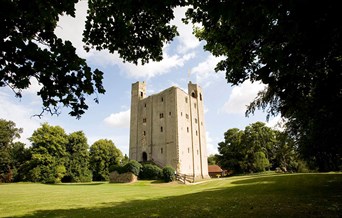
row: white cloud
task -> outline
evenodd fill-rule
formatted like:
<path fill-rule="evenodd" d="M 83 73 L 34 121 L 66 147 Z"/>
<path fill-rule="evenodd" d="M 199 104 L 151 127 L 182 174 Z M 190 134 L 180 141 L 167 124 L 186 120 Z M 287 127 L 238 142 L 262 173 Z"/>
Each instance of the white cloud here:
<path fill-rule="evenodd" d="M 118 112 L 119 113 L 114 113 L 105 118 L 104 121 L 107 124 L 113 127 L 120 128 L 129 128 L 130 122 L 130 109 L 127 109 L 129 110 Z"/>
<path fill-rule="evenodd" d="M 208 156 L 212 154 L 217 154 L 218 152 L 217 145 L 215 145 L 213 144 L 213 140 L 210 136 L 210 134 L 207 130 L 206 134 L 207 146 L 207 154 Z"/>
<path fill-rule="evenodd" d="M 81 57 L 86 58 L 92 54 L 87 53 L 83 48 L 84 43 L 82 41 L 82 37 L 83 31 L 85 27 L 86 15 L 87 15 L 88 3 L 87 1 L 79 1 L 75 6 L 76 9 L 75 18 L 68 15 L 64 15 L 59 17 L 59 21 L 56 29 L 55 30 L 55 34 L 62 39 L 71 41 L 73 45 L 76 49 L 76 51 Z"/>
<path fill-rule="evenodd" d="M 204 61 L 200 63 L 195 67 L 191 70 L 191 74 L 195 74 L 196 78 L 196 82 L 199 84 L 202 84 L 202 87 L 208 87 L 211 83 L 214 77 L 215 78 L 219 78 L 220 76 L 219 74 L 215 72 L 214 68 L 215 68 L 218 62 L 224 59 L 224 57 L 216 57 L 210 54 L 205 61 Z"/>
<path fill-rule="evenodd" d="M 12 96 L 10 96 L 4 93 L 5 92 L 0 92 L 0 118 L 7 120 L 10 120 L 16 123 L 16 127 L 19 128 L 23 128 L 23 133 L 21 134 L 21 138 L 17 141 L 20 141 L 24 143 L 28 146 L 31 144 L 27 138 L 31 137 L 34 130 L 40 127 L 40 123 L 46 122 L 43 118 L 42 120 L 36 117 L 32 117 L 32 115 L 36 113 L 38 111 L 34 111 L 30 108 L 29 108 L 27 104 L 20 104 L 20 101 L 12 103 L 10 99 L 16 99 Z"/>
<path fill-rule="evenodd" d="M 38 83 L 37 79 L 35 77 L 31 77 L 30 80 L 30 85 L 28 89 L 23 90 L 23 94 L 37 95 L 37 91 L 38 92 L 41 90 L 42 86 L 40 83 Z"/>
<path fill-rule="evenodd" d="M 176 37 L 175 41 L 179 42 L 179 47 L 183 49 L 176 54 L 170 55 L 168 52 L 169 44 L 166 44 L 163 49 L 163 60 L 159 62 L 154 62 L 152 61 L 144 65 L 140 64 L 136 65 L 128 62 L 124 63 L 117 53 L 112 54 L 107 50 L 98 51 L 92 50 L 88 53 L 83 49 L 82 34 L 84 29 L 88 5 L 86 1 L 82 1 L 76 4 L 76 17 L 74 18 L 70 16 L 61 16 L 56 30 L 55 31 L 56 35 L 63 39 L 71 41 L 73 45 L 77 49 L 77 53 L 82 57 L 86 58 L 91 63 L 100 66 L 111 66 L 118 65 L 122 72 L 133 78 L 151 78 L 155 76 L 165 74 L 178 67 L 183 67 L 186 62 L 195 57 L 195 52 L 188 52 L 189 50 L 198 46 L 199 42 L 192 34 L 192 28 L 186 25 L 181 22 L 181 15 L 185 13 L 185 8 L 179 8 L 174 11 L 177 18 L 173 22 L 179 26 L 180 37 Z"/>
<path fill-rule="evenodd" d="M 247 105 L 248 105 L 254 100 L 257 95 L 259 91 L 263 90 L 265 87 L 265 85 L 260 83 L 252 83 L 248 80 L 247 80 L 239 86 L 236 86 L 233 88 L 228 100 L 224 104 L 222 111 L 228 113 L 241 114 L 245 113 Z"/>
<path fill-rule="evenodd" d="M 267 126 L 271 128 L 276 129 L 280 131 L 282 131 L 286 128 L 284 128 L 285 120 L 279 115 L 275 116 L 277 117 L 272 117 L 272 119 L 271 119 L 266 123 L 266 127 Z"/>
<path fill-rule="evenodd" d="M 131 77 L 136 78 L 151 78 L 155 76 L 164 74 L 169 72 L 175 68 L 184 66 L 186 62 L 194 58 L 195 57 L 195 53 L 194 52 L 183 55 L 175 55 L 169 56 L 164 50 L 163 55 L 163 60 L 159 62 L 151 62 L 147 64 L 143 65 L 140 64 L 136 65 L 129 63 L 122 64 L 120 67 L 122 69 Z"/>
<path fill-rule="evenodd" d="M 179 32 L 179 36 L 175 37 L 175 39 L 174 40 L 179 42 L 179 44 L 177 47 L 177 51 L 180 53 L 185 53 L 192 49 L 194 49 L 200 45 L 200 41 L 194 36 L 192 26 L 189 24 L 184 24 L 181 19 L 185 17 L 185 13 L 187 9 L 187 7 L 178 7 L 174 9 L 175 18 L 171 21 L 171 25 L 176 25 L 177 27 L 177 31 Z"/>

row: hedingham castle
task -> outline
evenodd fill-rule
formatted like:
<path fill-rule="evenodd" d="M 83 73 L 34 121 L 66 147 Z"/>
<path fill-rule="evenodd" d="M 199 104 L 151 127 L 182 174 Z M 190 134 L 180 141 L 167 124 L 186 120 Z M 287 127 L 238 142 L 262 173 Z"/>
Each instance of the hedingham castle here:
<path fill-rule="evenodd" d="M 206 140 L 206 133 L 205 129 L 202 90 L 198 85 L 189 82 L 188 87 L 188 93 L 174 86 L 167 89 L 157 94 L 146 96 L 146 82 L 132 83 L 131 101 L 130 139 L 129 158 L 141 162 L 152 162 L 162 167 L 169 165 L 173 167 L 180 174 L 193 175 L 196 179 L 203 178 L 208 178 L 208 172 Z"/>

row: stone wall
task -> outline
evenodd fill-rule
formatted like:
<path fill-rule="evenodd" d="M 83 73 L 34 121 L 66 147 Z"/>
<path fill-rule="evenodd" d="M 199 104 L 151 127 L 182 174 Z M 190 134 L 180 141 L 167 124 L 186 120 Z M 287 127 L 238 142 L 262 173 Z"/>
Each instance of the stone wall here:
<path fill-rule="evenodd" d="M 137 176 L 130 172 L 119 174 L 118 172 L 114 171 L 109 174 L 109 182 L 112 183 L 127 183 L 136 182 L 137 180 Z"/>

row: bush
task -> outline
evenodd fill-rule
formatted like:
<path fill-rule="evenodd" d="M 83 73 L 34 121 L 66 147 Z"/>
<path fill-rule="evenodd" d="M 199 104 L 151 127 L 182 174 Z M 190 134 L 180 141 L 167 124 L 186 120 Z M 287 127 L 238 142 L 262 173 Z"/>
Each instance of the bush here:
<path fill-rule="evenodd" d="M 129 161 L 127 164 L 124 165 L 124 172 L 132 172 L 134 175 L 138 176 L 141 168 L 143 166 L 140 163 L 134 160 Z"/>
<path fill-rule="evenodd" d="M 115 171 L 119 173 L 120 174 L 125 173 L 125 166 L 117 165 L 112 165 L 109 167 L 109 171 L 110 173 Z"/>
<path fill-rule="evenodd" d="M 151 164 L 144 164 L 139 174 L 139 179 L 154 180 L 162 179 L 163 175 L 163 173 L 162 169 L 155 165 Z"/>
<path fill-rule="evenodd" d="M 170 182 L 175 180 L 175 169 L 170 166 L 165 166 L 167 167 L 164 167 L 162 171 L 163 173 L 163 178 L 165 182 Z"/>

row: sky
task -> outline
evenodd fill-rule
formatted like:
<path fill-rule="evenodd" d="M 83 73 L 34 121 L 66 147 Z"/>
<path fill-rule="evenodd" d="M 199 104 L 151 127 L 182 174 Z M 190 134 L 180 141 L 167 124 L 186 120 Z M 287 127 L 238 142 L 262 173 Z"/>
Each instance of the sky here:
<path fill-rule="evenodd" d="M 245 117 L 246 106 L 255 98 L 258 92 L 263 89 L 264 85 L 247 81 L 239 86 L 232 86 L 226 81 L 224 72 L 214 72 L 215 65 L 223 58 L 214 57 L 203 49 L 205 42 L 198 40 L 192 33 L 192 26 L 183 24 L 180 19 L 184 17 L 185 8 L 175 8 L 175 18 L 172 23 L 178 26 L 179 35 L 170 43 L 163 46 L 163 60 L 159 62 L 153 62 L 143 65 L 136 65 L 123 61 L 117 53 L 111 55 L 107 50 L 86 52 L 83 48 L 82 37 L 87 8 L 87 1 L 80 1 L 76 6 L 76 17 L 62 16 L 55 31 L 56 35 L 65 40 L 71 41 L 79 56 L 86 59 L 89 66 L 93 69 L 97 68 L 104 73 L 103 84 L 106 90 L 105 95 L 99 95 L 99 105 L 92 100 L 96 96 L 88 96 L 87 101 L 89 108 L 80 120 L 68 115 L 69 110 L 62 107 L 60 116 L 51 116 L 47 113 L 41 118 L 32 115 L 41 113 L 42 107 L 41 99 L 36 94 L 41 87 L 36 80 L 32 78 L 30 88 L 23 91 L 23 98 L 16 98 L 12 90 L 7 87 L 0 88 L 0 118 L 14 121 L 19 128 L 24 128 L 19 140 L 30 146 L 29 138 L 36 129 L 46 122 L 54 126 L 59 125 L 69 134 L 76 131 L 83 131 L 87 137 L 89 146 L 99 139 L 110 139 L 125 154 L 129 155 L 129 132 L 131 84 L 140 81 L 145 81 L 147 85 L 147 95 L 152 95 L 172 86 L 176 86 L 187 92 L 187 85 L 189 81 L 202 87 L 205 112 L 205 124 L 207 140 L 207 154 L 217 154 L 217 144 L 223 140 L 224 132 L 231 128 L 243 129 L 250 124 L 258 121 L 265 122 L 269 127 L 274 127 L 280 117 L 271 117 L 267 124 L 266 119 L 266 114 L 259 110 L 253 115 Z"/>

